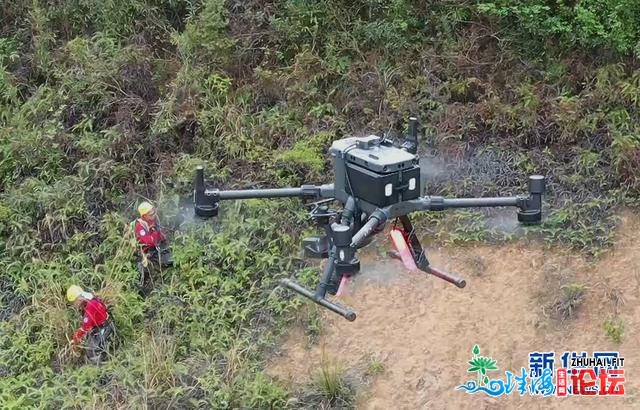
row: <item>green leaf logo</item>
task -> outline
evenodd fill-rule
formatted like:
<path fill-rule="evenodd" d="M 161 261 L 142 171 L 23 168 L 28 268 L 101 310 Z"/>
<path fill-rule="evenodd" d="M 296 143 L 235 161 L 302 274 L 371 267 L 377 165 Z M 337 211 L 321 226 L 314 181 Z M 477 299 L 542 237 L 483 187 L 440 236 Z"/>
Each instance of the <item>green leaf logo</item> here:
<path fill-rule="evenodd" d="M 478 386 L 488 383 L 489 379 L 486 375 L 487 371 L 492 370 L 498 370 L 497 364 L 497 360 L 493 360 L 492 358 L 487 358 L 482 356 L 478 356 L 480 350 L 478 346 L 476 345 L 473 350 L 474 355 L 473 359 L 467 362 L 472 366 L 468 370 L 468 372 L 478 372 Z"/>

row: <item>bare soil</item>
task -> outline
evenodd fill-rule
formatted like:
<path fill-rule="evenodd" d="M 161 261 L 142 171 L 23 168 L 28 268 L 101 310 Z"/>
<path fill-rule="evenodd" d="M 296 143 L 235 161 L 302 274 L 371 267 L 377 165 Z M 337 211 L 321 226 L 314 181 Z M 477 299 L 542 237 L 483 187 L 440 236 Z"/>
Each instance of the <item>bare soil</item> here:
<path fill-rule="evenodd" d="M 640 352 L 637 327 L 640 316 L 638 301 L 640 288 L 640 217 L 625 212 L 622 216 L 615 248 L 595 263 L 567 250 L 547 250 L 542 245 L 521 241 L 504 246 L 480 246 L 436 249 L 428 248 L 431 265 L 462 275 L 468 282 L 462 290 L 433 276 L 405 270 L 399 261 L 380 257 L 374 250 L 361 254 L 362 267 L 360 275 L 350 283 L 348 291 L 337 301 L 354 309 L 359 315 L 354 323 L 322 309 L 323 327 L 319 340 L 312 343 L 302 329 L 294 329 L 267 368 L 270 375 L 296 386 L 307 384 L 319 371 L 323 351 L 357 380 L 357 409 L 461 409 L 576 408 L 595 409 L 640 408 Z M 556 351 L 556 368 L 564 351 L 618 351 L 625 360 L 625 397 L 574 397 L 561 398 L 523 395 L 514 390 L 510 395 L 492 398 L 483 393 L 469 394 L 455 387 L 477 380 L 477 373 L 467 373 L 474 345 L 480 346 L 480 355 L 496 359 L 499 370 L 487 372 L 490 377 L 506 380 L 505 371 L 519 375 L 521 367 L 529 368 L 528 353 L 535 351 Z M 558 301 L 566 301 L 563 285 L 586 285 L 582 301 L 565 321 L 559 317 Z M 618 344 L 607 336 L 602 324 L 611 317 L 623 319 L 625 327 L 622 342 Z"/>

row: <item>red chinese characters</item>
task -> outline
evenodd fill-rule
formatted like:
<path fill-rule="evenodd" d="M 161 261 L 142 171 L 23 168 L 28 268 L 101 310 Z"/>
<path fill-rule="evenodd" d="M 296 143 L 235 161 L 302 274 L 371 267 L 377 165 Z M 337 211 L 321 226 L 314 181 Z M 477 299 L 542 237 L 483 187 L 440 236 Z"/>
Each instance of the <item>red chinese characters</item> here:
<path fill-rule="evenodd" d="M 556 395 L 559 397 L 563 397 L 567 396 L 567 376 L 566 369 L 562 368 L 558 368 L 556 372 L 557 387 L 556 388 Z"/>
<path fill-rule="evenodd" d="M 570 394 L 577 395 L 593 396 L 598 395 L 612 395 L 621 396 L 625 394 L 624 383 L 626 379 L 624 373 L 624 369 L 601 369 L 597 377 L 594 369 L 582 368 L 584 369 L 573 369 L 569 370 L 572 390 Z M 568 395 L 567 386 L 567 369 L 557 369 L 557 388 L 556 395 L 562 397 Z"/>

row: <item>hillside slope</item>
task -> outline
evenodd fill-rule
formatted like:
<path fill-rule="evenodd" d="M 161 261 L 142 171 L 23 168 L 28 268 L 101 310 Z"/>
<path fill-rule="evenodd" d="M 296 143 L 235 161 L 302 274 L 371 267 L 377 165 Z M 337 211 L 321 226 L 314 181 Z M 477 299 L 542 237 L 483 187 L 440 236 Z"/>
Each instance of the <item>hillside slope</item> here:
<path fill-rule="evenodd" d="M 640 6 L 631 0 L 564 2 L 522 1 L 516 7 L 505 1 L 460 1 L 429 3 L 408 0 L 234 1 L 212 0 L 63 0 L 52 2 L 3 1 L 0 5 L 0 391 L 0 408 L 13 408 L 162 407 L 257 408 L 282 407 L 296 394 L 263 374 L 265 352 L 293 321 L 317 328 L 318 316 L 303 301 L 275 287 L 279 278 L 293 276 L 309 286 L 317 283 L 317 273 L 298 258 L 299 238 L 306 219 L 296 200 L 226 203 L 220 220 L 193 221 L 190 202 L 194 166 L 205 165 L 210 183 L 222 188 L 288 186 L 331 181 L 326 149 L 333 140 L 351 134 L 402 132 L 410 115 L 418 116 L 422 124 L 420 137 L 425 159 L 437 153 L 426 188 L 434 195 L 487 196 L 523 193 L 529 173 L 548 175 L 548 220 L 529 234 L 551 243 L 560 243 L 592 256 L 612 246 L 615 206 L 637 206 L 638 193 L 640 72 L 637 65 Z M 64 300 L 64 290 L 74 282 L 101 294 L 111 303 L 118 331 L 111 362 L 96 369 L 63 354 L 80 317 Z M 126 229 L 142 199 L 154 201 L 171 236 L 176 268 L 163 274 L 150 298 L 138 297 L 134 244 Z M 433 226 L 433 238 L 453 244 L 502 239 L 506 230 L 490 229 L 496 218 L 470 210 L 437 215 L 420 215 L 420 226 Z"/>

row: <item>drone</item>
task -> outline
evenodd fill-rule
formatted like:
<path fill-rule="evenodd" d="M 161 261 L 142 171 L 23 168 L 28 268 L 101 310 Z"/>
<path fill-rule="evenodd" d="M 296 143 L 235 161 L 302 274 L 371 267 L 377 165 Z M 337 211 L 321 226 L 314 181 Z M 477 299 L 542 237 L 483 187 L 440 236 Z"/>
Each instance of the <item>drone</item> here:
<path fill-rule="evenodd" d="M 334 141 L 328 151 L 333 160 L 334 182 L 328 184 L 281 188 L 230 190 L 211 189 L 206 186 L 203 166 L 196 167 L 193 196 L 196 217 L 206 219 L 218 216 L 220 200 L 230 200 L 295 197 L 316 201 L 306 205 L 312 208 L 308 215 L 317 227 L 324 231 L 324 235 L 303 239 L 304 257 L 328 260 L 314 293 L 290 279 L 282 279 L 279 284 L 352 322 L 356 319 L 356 312 L 326 299 L 326 294 L 335 295 L 342 280 L 359 274 L 360 266 L 357 251 L 370 244 L 376 235 L 384 231 L 388 221 L 394 220 L 394 228 L 399 221 L 413 263 L 418 269 L 462 288 L 467 285 L 464 279 L 431 266 L 410 219 L 410 214 L 423 211 L 440 211 L 455 208 L 498 207 L 517 207 L 517 221 L 524 225 L 536 225 L 542 221 L 542 202 L 545 191 L 545 176 L 533 175 L 528 178 L 528 195 L 504 197 L 450 198 L 439 196 L 421 196 L 421 172 L 418 154 L 417 117 L 410 117 L 408 131 L 400 144 L 386 137 L 371 135 L 363 137 L 348 137 Z M 337 201 L 342 209 L 330 209 L 328 204 Z"/>

